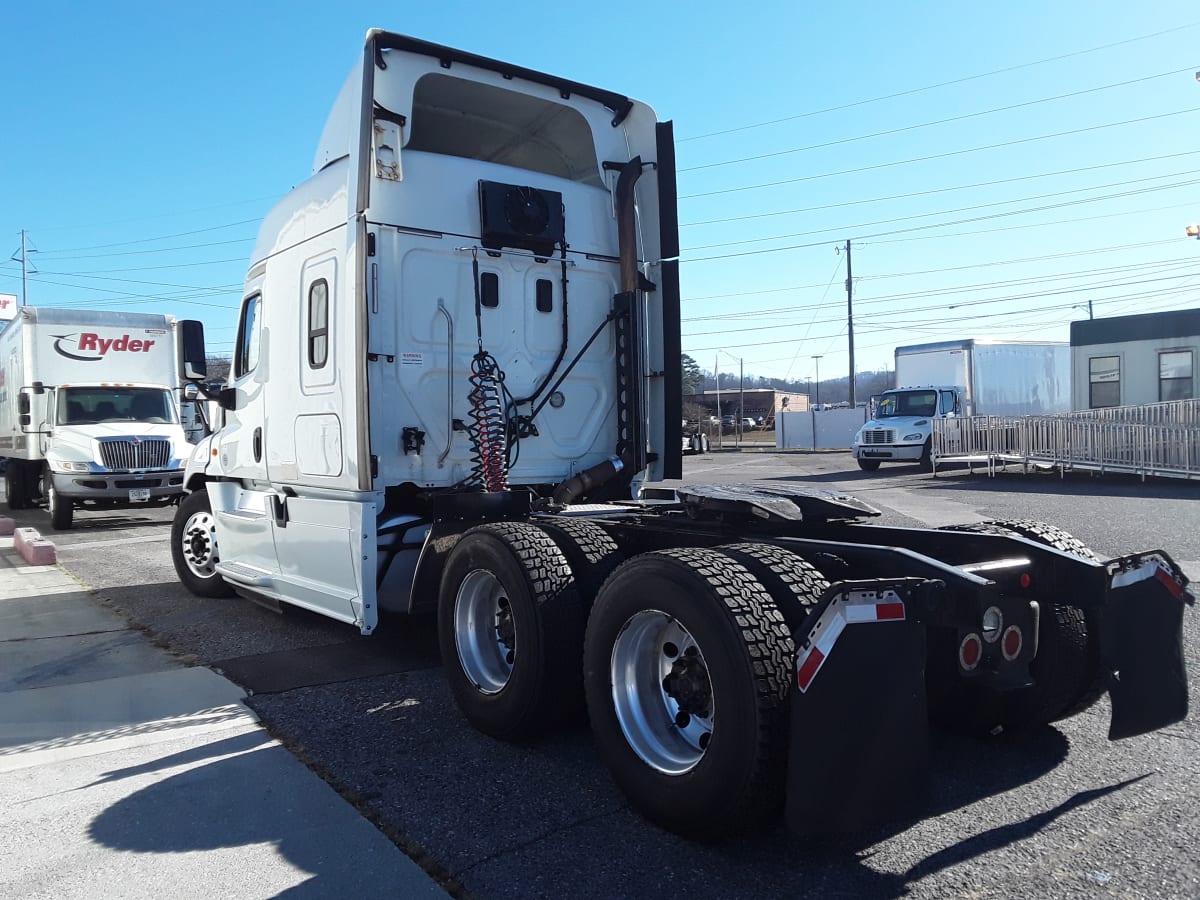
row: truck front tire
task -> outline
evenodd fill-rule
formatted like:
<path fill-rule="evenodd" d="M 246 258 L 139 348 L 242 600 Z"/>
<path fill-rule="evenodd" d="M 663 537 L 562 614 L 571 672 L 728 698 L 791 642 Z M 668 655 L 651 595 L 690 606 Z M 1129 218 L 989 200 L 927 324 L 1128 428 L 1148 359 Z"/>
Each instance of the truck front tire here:
<path fill-rule="evenodd" d="M 919 467 L 922 472 L 933 472 L 932 451 L 932 438 L 927 438 L 924 444 L 919 461 Z"/>
<path fill-rule="evenodd" d="M 438 635 L 441 654 L 457 705 L 474 728 L 501 740 L 519 740 L 578 716 L 583 712 L 580 662 L 586 613 L 566 557 L 548 534 L 533 523 L 503 522 L 478 526 L 464 533 L 448 556 L 442 578 L 438 606 Z"/>
<path fill-rule="evenodd" d="M 173 519 L 171 535 L 171 553 L 174 566 L 179 579 L 190 592 L 198 596 L 216 598 L 234 596 L 234 589 L 216 572 L 215 567 L 219 559 L 215 520 L 206 490 L 202 488 L 188 495 L 180 504 Z"/>
<path fill-rule="evenodd" d="M 857 462 L 860 469 L 866 472 L 876 472 L 880 467 L 881 461 L 877 459 L 871 459 L 859 458 Z"/>
<path fill-rule="evenodd" d="M 64 498 L 54 486 L 51 473 L 47 470 L 43 477 L 43 492 L 52 528 L 59 531 L 71 529 L 73 524 L 73 515 L 74 503 L 68 498 Z"/>
<path fill-rule="evenodd" d="M 605 583 L 590 614 L 584 651 L 585 692 L 596 746 L 616 783 L 642 815 L 671 831 L 700 840 L 716 840 L 767 824 L 776 817 L 783 802 L 790 683 L 795 645 L 773 600 L 745 567 L 718 550 L 687 548 L 648 552 L 625 562 Z"/>

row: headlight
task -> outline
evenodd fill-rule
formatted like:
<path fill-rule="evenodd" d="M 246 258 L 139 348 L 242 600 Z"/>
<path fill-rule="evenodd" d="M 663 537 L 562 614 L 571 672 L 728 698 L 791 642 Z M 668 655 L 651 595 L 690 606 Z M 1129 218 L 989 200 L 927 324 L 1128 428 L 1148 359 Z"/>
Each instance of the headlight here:
<path fill-rule="evenodd" d="M 925 436 L 921 433 L 912 433 L 904 436 L 903 440 L 908 441 L 914 441 L 923 440 Z"/>
<path fill-rule="evenodd" d="M 87 462 L 80 462 L 52 459 L 51 457 L 48 461 L 52 470 L 63 472 L 91 472 L 91 464 Z"/>

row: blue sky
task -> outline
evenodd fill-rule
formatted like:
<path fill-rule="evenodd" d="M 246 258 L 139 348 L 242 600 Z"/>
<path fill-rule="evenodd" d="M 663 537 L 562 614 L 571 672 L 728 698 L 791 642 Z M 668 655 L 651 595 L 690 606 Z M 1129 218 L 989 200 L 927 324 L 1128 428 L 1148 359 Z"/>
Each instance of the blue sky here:
<path fill-rule="evenodd" d="M 620 1 L 578 9 L 542 4 L 378 4 L 354 9 L 318 3 L 64 3 L 7 8 L 0 37 L 0 73 L 6 86 L 0 143 L 0 292 L 20 293 L 19 265 L 8 260 L 25 228 L 34 247 L 29 303 L 162 312 L 204 320 L 212 349 L 227 351 L 257 222 L 276 199 L 307 176 L 325 116 L 370 27 L 382 27 L 627 93 L 675 121 L 679 166 L 684 348 L 707 370 L 735 372 L 742 357 L 747 374 L 808 379 L 818 353 L 823 379 L 848 372 L 844 241 L 852 239 L 857 369 L 886 368 L 896 345 L 970 337 L 1067 340 L 1067 322 L 1085 316 L 1089 299 L 1097 316 L 1200 306 L 1200 242 L 1184 237 L 1184 227 L 1200 217 L 1200 10 L 1182 2 L 816 4 L 767 1 L 743 8 L 712 2 L 646 4 Z"/>

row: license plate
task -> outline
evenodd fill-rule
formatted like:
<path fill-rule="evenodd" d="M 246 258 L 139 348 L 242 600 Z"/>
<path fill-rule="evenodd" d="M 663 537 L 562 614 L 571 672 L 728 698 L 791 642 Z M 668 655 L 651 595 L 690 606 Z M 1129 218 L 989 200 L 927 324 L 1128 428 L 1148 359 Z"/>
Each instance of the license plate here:
<path fill-rule="evenodd" d="M 861 452 L 864 457 L 883 458 L 891 458 L 892 454 L 890 451 L 870 450 L 865 450 Z"/>
<path fill-rule="evenodd" d="M 142 502 L 150 500 L 150 488 L 142 488 L 140 489 L 133 489 L 129 490 L 129 498 L 130 502 Z"/>

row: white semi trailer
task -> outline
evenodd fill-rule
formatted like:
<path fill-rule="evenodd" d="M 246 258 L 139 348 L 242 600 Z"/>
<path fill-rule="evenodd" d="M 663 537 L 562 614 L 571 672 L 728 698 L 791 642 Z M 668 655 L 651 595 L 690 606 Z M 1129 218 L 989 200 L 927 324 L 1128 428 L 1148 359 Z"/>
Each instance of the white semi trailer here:
<path fill-rule="evenodd" d="M 203 336 L 201 323 L 166 316 L 104 311 L 23 307 L 0 331 L 0 455 L 5 461 L 5 499 L 10 510 L 22 510 L 41 500 L 46 504 L 54 529 L 71 528 L 75 506 L 114 507 L 175 502 L 183 492 L 183 464 L 193 451 L 179 419 L 183 379 L 203 377 Z M 193 356 L 183 361 L 185 343 L 191 346 Z"/>
<path fill-rule="evenodd" d="M 706 840 L 768 822 L 786 804 L 793 827 L 854 827 L 900 809 L 910 813 L 925 766 L 927 714 L 964 728 L 1023 727 L 1073 714 L 1111 688 L 1114 738 L 1163 726 L 1186 712 L 1186 678 L 1179 650 L 1187 580 L 1164 551 L 1100 562 L 1059 530 L 1020 521 L 943 532 L 865 525 L 878 512 L 851 497 L 787 487 L 732 485 L 661 491 L 652 482 L 681 476 L 678 253 L 672 132 L 648 107 L 620 94 L 389 32 L 372 31 L 323 131 L 312 173 L 267 216 L 250 262 L 229 383 L 218 393 L 225 424 L 195 448 L 170 540 L 176 571 L 191 592 L 211 598 L 233 593 L 314 610 L 371 633 L 382 611 L 436 614 L 442 656 L 456 703 L 475 728 L 512 740 L 588 716 L 603 760 L 637 809 L 667 828 Z M 1153 651 L 1101 644 L 1099 625 Z"/>
<path fill-rule="evenodd" d="M 1071 409 L 1070 346 L 1064 342 L 1030 342 L 972 339 L 896 347 L 895 352 L 895 388 L 880 394 L 873 417 L 857 432 L 852 445 L 852 453 L 863 471 L 876 471 L 883 462 L 917 462 L 927 470 L 931 469 L 932 419 L 963 415 L 1016 416 L 1065 412 Z"/>

